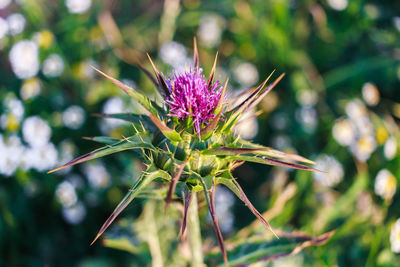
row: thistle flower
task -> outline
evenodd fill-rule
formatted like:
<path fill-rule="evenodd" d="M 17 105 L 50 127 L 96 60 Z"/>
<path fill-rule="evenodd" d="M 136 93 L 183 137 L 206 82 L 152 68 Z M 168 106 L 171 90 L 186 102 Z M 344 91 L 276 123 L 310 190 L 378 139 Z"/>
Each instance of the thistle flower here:
<path fill-rule="evenodd" d="M 228 81 L 222 86 L 215 76 L 217 56 L 208 79 L 203 75 L 199 65 L 199 59 L 196 42 L 194 42 L 194 65 L 182 73 L 175 73 L 167 78 L 156 68 L 149 55 L 148 57 L 154 71 L 154 77 L 144 66 L 138 65 L 155 85 L 166 102 L 161 106 L 127 85 L 96 69 L 102 75 L 120 88 L 139 103 L 146 110 L 145 114 L 119 113 L 98 115 L 107 118 L 116 118 L 131 122 L 137 131 L 135 135 L 118 139 L 100 136 L 87 139 L 106 144 L 106 146 L 79 157 L 52 171 L 51 172 L 73 165 L 121 151 L 136 149 L 141 151 L 147 168 L 103 225 L 92 243 L 96 241 L 127 205 L 145 188 L 155 179 L 161 180 L 168 184 L 165 188 L 166 209 L 175 193 L 183 197 L 184 213 L 179 234 L 185 233 L 186 224 L 190 202 L 198 192 L 202 192 L 207 202 L 219 245 L 226 265 L 228 261 L 221 231 L 216 217 L 215 198 L 216 185 L 224 185 L 249 207 L 250 211 L 273 233 L 271 226 L 253 206 L 232 174 L 232 170 L 245 161 L 311 171 L 317 170 L 301 163 L 315 164 L 313 162 L 300 156 L 282 152 L 247 141 L 234 134 L 233 128 L 245 118 L 245 113 L 251 110 L 271 91 L 284 75 L 280 75 L 275 81 L 266 86 L 271 75 L 257 87 L 249 89 L 229 102 L 224 100 Z M 178 188 L 183 188 L 181 192 L 176 192 Z M 183 186 L 177 187 L 178 182 Z"/>
<path fill-rule="evenodd" d="M 200 134 L 200 124 L 207 124 L 217 115 L 213 113 L 221 99 L 223 89 L 218 80 L 212 84 L 208 84 L 205 77 L 202 73 L 202 69 L 190 70 L 183 73 L 177 73 L 166 79 L 166 82 L 169 94 L 165 96 L 165 101 L 169 108 L 169 112 L 167 115 L 176 117 L 182 120 L 190 117 L 193 121 L 197 133 Z"/>

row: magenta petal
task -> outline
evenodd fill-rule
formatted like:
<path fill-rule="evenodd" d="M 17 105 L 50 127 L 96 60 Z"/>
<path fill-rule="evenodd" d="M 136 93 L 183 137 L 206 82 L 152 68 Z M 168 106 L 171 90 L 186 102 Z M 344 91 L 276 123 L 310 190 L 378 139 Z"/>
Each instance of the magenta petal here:
<path fill-rule="evenodd" d="M 212 119 L 215 117 L 214 111 L 218 104 L 222 94 L 222 87 L 218 80 L 209 88 L 208 88 L 206 79 L 201 70 L 196 70 L 188 69 L 190 70 L 183 73 L 175 73 L 165 80 L 170 94 L 164 97 L 169 108 L 169 115 L 175 117 L 182 119 L 182 120 L 192 115 L 196 132 L 200 133 L 200 127 L 201 123 L 207 124 Z"/>

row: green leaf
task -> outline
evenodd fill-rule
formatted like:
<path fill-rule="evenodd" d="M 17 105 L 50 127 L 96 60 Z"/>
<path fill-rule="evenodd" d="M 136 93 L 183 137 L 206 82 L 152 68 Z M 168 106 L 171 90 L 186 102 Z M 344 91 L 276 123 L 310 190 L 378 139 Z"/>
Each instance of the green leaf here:
<path fill-rule="evenodd" d="M 158 170 L 149 173 L 145 172 L 142 176 L 136 183 L 129 191 L 118 205 L 113 212 L 105 222 L 100 229 L 98 233 L 93 241 L 91 245 L 99 238 L 115 219 L 127 206 L 138 194 L 156 178 L 161 178 L 171 180 L 170 176 L 167 172 L 158 169 Z"/>
<path fill-rule="evenodd" d="M 239 138 L 235 141 L 237 146 L 237 147 L 244 148 L 249 148 L 260 149 L 253 153 L 257 155 L 262 155 L 275 158 L 279 158 L 291 161 L 295 161 L 300 162 L 311 164 L 315 164 L 315 162 L 303 157 L 299 155 L 284 152 L 273 149 L 274 148 L 267 147 L 247 141 L 240 138 Z"/>
<path fill-rule="evenodd" d="M 286 162 L 278 160 L 273 158 L 267 157 L 259 158 L 261 157 L 252 156 L 238 155 L 236 156 L 228 156 L 227 159 L 232 160 L 238 160 L 251 162 L 269 165 L 284 167 L 297 169 L 311 171 L 321 171 L 302 164 Z"/>
<path fill-rule="evenodd" d="M 70 161 L 62 166 L 52 170 L 47 173 L 51 173 L 62 169 L 71 166 L 94 159 L 98 158 L 118 152 L 126 150 L 135 149 L 144 149 L 157 150 L 149 141 L 149 136 L 144 134 L 137 135 L 124 139 L 121 141 L 103 147 L 95 150 L 91 152 L 76 158 Z"/>
<path fill-rule="evenodd" d="M 215 181 L 216 185 L 221 184 L 225 185 L 230 190 L 240 199 L 241 197 L 240 191 L 239 189 L 233 181 L 234 178 L 228 178 L 220 177 L 216 177 Z"/>
<path fill-rule="evenodd" d="M 111 145 L 120 141 L 119 139 L 115 139 L 110 137 L 104 136 L 97 136 L 95 137 L 83 137 L 83 139 L 92 141 L 104 144 Z"/>
<path fill-rule="evenodd" d="M 229 266 L 246 266 L 261 261 L 274 260 L 278 258 L 290 255 L 294 255 L 300 252 L 307 247 L 323 245 L 325 243 L 331 238 L 334 233 L 334 231 L 315 237 L 302 233 L 280 233 L 280 239 L 273 239 L 269 238 L 264 235 L 253 235 L 244 239 L 232 241 L 228 240 L 224 243 L 230 248 L 229 255 L 230 260 L 229 262 Z M 206 254 L 206 261 L 209 266 L 215 266 L 219 263 L 217 248 Z"/>
<path fill-rule="evenodd" d="M 168 138 L 169 140 L 177 142 L 181 142 L 182 140 L 182 139 L 179 133 L 172 129 L 167 126 L 166 125 L 165 123 L 156 116 L 155 116 L 152 114 L 148 114 L 148 115 L 150 119 L 158 129 L 162 132 L 164 136 Z"/>
<path fill-rule="evenodd" d="M 201 151 L 201 154 L 206 155 L 221 155 L 226 156 L 235 155 L 246 154 L 250 154 L 254 152 L 262 150 L 264 148 L 235 148 L 222 146 L 222 147 L 213 148 L 204 150 Z"/>

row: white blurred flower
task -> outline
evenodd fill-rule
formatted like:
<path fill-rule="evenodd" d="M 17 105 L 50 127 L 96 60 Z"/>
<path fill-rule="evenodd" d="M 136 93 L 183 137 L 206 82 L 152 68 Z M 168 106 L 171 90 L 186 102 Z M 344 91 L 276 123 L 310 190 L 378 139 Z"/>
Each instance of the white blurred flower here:
<path fill-rule="evenodd" d="M 367 110 L 365 106 L 360 99 L 356 99 L 351 101 L 346 105 L 345 111 L 346 109 L 346 113 L 352 120 L 357 121 L 357 120 L 366 116 L 367 116 Z"/>
<path fill-rule="evenodd" d="M 83 187 L 84 185 L 84 181 L 82 177 L 80 175 L 76 174 L 70 174 L 66 179 L 75 189 L 79 189 Z"/>
<path fill-rule="evenodd" d="M 85 120 L 85 112 L 83 108 L 79 106 L 75 105 L 69 107 L 63 112 L 62 119 L 65 126 L 72 129 L 76 129 L 80 128 L 83 124 Z"/>
<path fill-rule="evenodd" d="M 22 14 L 16 13 L 9 15 L 6 20 L 7 20 L 9 33 L 14 36 L 19 34 L 23 31 L 25 27 L 26 21 L 25 17 Z"/>
<path fill-rule="evenodd" d="M 273 147 L 279 150 L 281 150 L 283 151 L 291 147 L 291 141 L 289 136 L 280 134 L 272 138 L 271 143 Z"/>
<path fill-rule="evenodd" d="M 360 135 L 364 135 L 375 136 L 374 126 L 373 126 L 372 122 L 369 117 L 365 116 L 353 121 L 353 124 L 356 126 L 358 134 Z"/>
<path fill-rule="evenodd" d="M 400 16 L 397 16 L 393 18 L 393 22 L 397 30 L 400 31 Z"/>
<path fill-rule="evenodd" d="M 7 176 L 11 176 L 16 170 L 18 168 L 21 161 L 21 158 L 24 152 L 24 148 L 19 137 L 13 135 L 4 140 L 2 135 L 0 135 L 0 174 Z"/>
<path fill-rule="evenodd" d="M 64 164 L 69 161 L 72 160 L 76 151 L 76 147 L 75 145 L 72 141 L 68 140 L 63 140 L 59 145 L 59 162 L 60 164 Z"/>
<path fill-rule="evenodd" d="M 235 78 L 242 86 L 247 87 L 254 85 L 258 80 L 259 76 L 258 72 L 256 68 L 253 64 L 246 62 L 242 63 L 241 63 L 235 67 L 234 66 L 233 73 Z"/>
<path fill-rule="evenodd" d="M 392 199 L 392 198 L 396 191 L 396 179 L 393 174 L 386 169 L 381 169 L 378 173 L 376 177 L 375 184 L 375 193 L 383 198 L 388 200 Z"/>
<path fill-rule="evenodd" d="M 384 156 L 389 160 L 393 159 L 396 155 L 397 151 L 397 142 L 395 137 L 391 136 L 386 140 L 384 147 Z"/>
<path fill-rule="evenodd" d="M 62 57 L 57 54 L 51 54 L 45 59 L 43 63 L 42 70 L 43 74 L 48 77 L 57 77 L 61 75 L 64 69 L 64 62 L 62 58 Z"/>
<path fill-rule="evenodd" d="M 342 118 L 336 121 L 332 129 L 332 134 L 334 138 L 339 144 L 343 146 L 347 146 L 351 144 L 353 141 L 355 137 L 355 128 L 353 124 L 347 119 Z"/>
<path fill-rule="evenodd" d="M 258 131 L 258 122 L 256 118 L 251 116 L 255 115 L 254 114 L 254 112 L 247 112 L 241 119 L 238 124 L 234 127 L 234 132 L 242 138 L 248 140 L 253 138 L 257 135 Z"/>
<path fill-rule="evenodd" d="M 176 68 L 180 67 L 180 66 L 184 65 L 185 62 L 187 57 L 187 53 L 186 49 L 183 45 L 179 43 L 174 41 L 170 41 L 163 44 L 160 49 L 159 53 L 162 60 L 166 63 Z"/>
<path fill-rule="evenodd" d="M 232 212 L 231 211 L 231 207 L 232 207 L 234 203 L 234 199 L 235 199 L 232 192 L 224 187 L 219 186 L 221 187 L 217 187 L 215 194 L 215 205 L 217 218 L 222 232 L 229 232 L 233 227 L 234 220 L 234 216 Z M 208 219 L 211 223 L 211 217 L 208 217 Z"/>
<path fill-rule="evenodd" d="M 38 147 L 27 148 L 24 153 L 21 166 L 22 165 L 23 169 L 27 170 L 28 169 L 33 168 L 40 172 L 49 170 L 55 167 L 58 162 L 58 153 L 55 146 L 51 143 L 47 143 Z"/>
<path fill-rule="evenodd" d="M 399 218 L 392 227 L 390 235 L 391 250 L 396 253 L 400 253 L 400 218 Z"/>
<path fill-rule="evenodd" d="M 70 207 L 63 208 L 62 213 L 63 217 L 68 223 L 73 224 L 78 224 L 81 222 L 82 222 L 86 215 L 86 208 L 83 204 L 82 202 L 78 201 L 76 204 Z"/>
<path fill-rule="evenodd" d="M 0 0 L 0 9 L 3 9 L 7 7 L 11 2 L 11 0 Z"/>
<path fill-rule="evenodd" d="M 4 101 L 4 104 L 8 112 L 10 113 L 19 121 L 23 118 L 24 112 L 24 104 L 18 99 L 12 96 L 13 97 L 6 97 Z"/>
<path fill-rule="evenodd" d="M 368 105 L 373 106 L 377 105 L 379 103 L 380 97 L 379 91 L 378 88 L 372 83 L 368 82 L 364 84 L 362 88 L 362 95 L 364 100 Z"/>
<path fill-rule="evenodd" d="M 24 120 L 22 128 L 22 133 L 25 141 L 33 147 L 39 147 L 47 144 L 50 139 L 51 133 L 51 129 L 48 123 L 42 119 L 38 116 L 31 116 Z"/>
<path fill-rule="evenodd" d="M 355 142 L 351 144 L 350 149 L 352 153 L 359 161 L 364 162 L 368 160 L 372 152 L 375 150 L 376 146 L 376 142 L 373 136 L 367 135 L 363 135 Z"/>
<path fill-rule="evenodd" d="M 108 173 L 103 164 L 99 162 L 94 162 L 96 163 L 89 163 L 84 165 L 84 172 L 86 176 L 88 179 L 90 185 L 95 188 L 103 188 L 108 186 L 110 181 L 110 177 Z"/>
<path fill-rule="evenodd" d="M 92 1 L 90 0 L 66 0 L 66 2 L 65 3 L 70 13 L 74 13 L 78 14 L 86 12 L 90 7 Z"/>
<path fill-rule="evenodd" d="M 107 100 L 103 107 L 102 112 L 103 113 L 105 114 L 120 113 L 128 112 L 129 110 L 126 106 L 122 99 L 118 97 L 114 97 Z M 124 121 L 117 119 L 108 118 L 106 119 L 101 119 L 99 122 L 99 126 L 101 130 L 104 134 L 109 134 L 109 132 L 113 129 L 122 125 L 124 125 Z"/>
<path fill-rule="evenodd" d="M 317 103 L 318 99 L 318 95 L 316 91 L 314 90 L 307 89 L 303 89 L 303 90 L 298 91 L 296 95 L 297 100 L 301 105 L 306 106 L 313 106 Z"/>
<path fill-rule="evenodd" d="M 39 69 L 39 58 L 38 54 L 39 52 L 38 47 L 36 43 L 32 41 L 22 40 L 14 44 L 10 51 L 9 57 L 12 69 L 18 78 L 22 79 L 26 79 L 30 78 L 34 76 L 38 73 Z"/>
<path fill-rule="evenodd" d="M 344 176 L 344 171 L 342 166 L 341 163 L 336 160 L 336 158 L 330 155 L 322 155 L 316 160 L 316 164 L 315 168 L 325 172 L 327 173 L 319 172 L 313 172 L 314 179 L 319 183 L 323 185 L 328 187 L 332 187 L 336 185 L 341 182 Z"/>
<path fill-rule="evenodd" d="M 88 58 L 76 65 L 77 66 L 76 70 L 79 77 L 79 78 L 92 79 L 98 75 L 98 73 L 91 67 L 100 68 L 99 64 L 94 60 L 89 58 Z"/>
<path fill-rule="evenodd" d="M 1 39 L 7 35 L 8 31 L 8 23 L 4 19 L 0 17 L 0 39 Z"/>
<path fill-rule="evenodd" d="M 305 131 L 309 132 L 313 132 L 315 129 L 317 125 L 318 121 L 318 116 L 316 110 L 313 108 L 305 106 L 303 106 L 296 110 L 295 118 L 296 116 L 297 121 L 301 123 Z"/>
<path fill-rule="evenodd" d="M 57 187 L 55 193 L 56 196 L 58 201 L 64 206 L 62 207 L 70 207 L 77 203 L 78 199 L 74 186 L 69 182 L 67 181 L 62 181 Z"/>
<path fill-rule="evenodd" d="M 287 128 L 289 124 L 289 120 L 287 114 L 282 112 L 277 112 L 273 114 L 271 118 L 271 125 L 274 129 L 279 130 L 283 130 Z"/>
<path fill-rule="evenodd" d="M 340 11 L 344 10 L 348 5 L 348 0 L 327 0 L 328 5 L 333 9 Z"/>
<path fill-rule="evenodd" d="M 108 114 L 125 112 L 126 110 L 125 104 L 124 103 L 122 99 L 118 97 L 114 97 L 109 99 L 108 99 L 106 103 L 104 104 L 103 109 L 103 113 Z"/>
<path fill-rule="evenodd" d="M 22 99 L 27 100 L 36 96 L 40 93 L 41 89 L 41 85 L 40 80 L 34 77 L 35 78 L 31 78 L 24 81 L 22 86 L 20 90 L 20 95 Z"/>
<path fill-rule="evenodd" d="M 58 149 L 59 153 L 57 165 L 62 165 L 72 160 L 74 157 L 76 151 L 76 147 L 74 143 L 72 141 L 68 140 L 64 140 L 59 144 Z M 58 172 L 61 175 L 65 175 L 68 173 L 72 170 L 72 166 L 70 166 L 63 169 Z"/>
<path fill-rule="evenodd" d="M 203 16 L 200 20 L 197 35 L 201 44 L 207 47 L 214 47 L 218 44 L 219 44 L 221 40 L 221 36 L 222 32 L 225 27 L 225 20 L 221 16 L 214 14 L 208 14 Z"/>

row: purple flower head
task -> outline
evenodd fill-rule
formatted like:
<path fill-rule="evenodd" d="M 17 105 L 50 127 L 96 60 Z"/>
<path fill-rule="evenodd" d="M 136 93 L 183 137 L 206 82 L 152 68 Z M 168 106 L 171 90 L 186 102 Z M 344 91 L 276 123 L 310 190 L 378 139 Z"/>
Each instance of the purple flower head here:
<path fill-rule="evenodd" d="M 192 115 L 196 132 L 200 134 L 200 127 L 201 123 L 208 124 L 209 121 L 216 116 L 214 113 L 222 94 L 222 87 L 217 79 L 208 89 L 207 85 L 207 81 L 201 69 L 195 70 L 190 69 L 182 73 L 175 73 L 165 80 L 170 94 L 164 97 L 169 108 L 169 116 L 173 116 L 183 120 Z"/>

